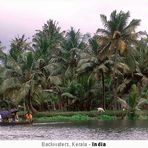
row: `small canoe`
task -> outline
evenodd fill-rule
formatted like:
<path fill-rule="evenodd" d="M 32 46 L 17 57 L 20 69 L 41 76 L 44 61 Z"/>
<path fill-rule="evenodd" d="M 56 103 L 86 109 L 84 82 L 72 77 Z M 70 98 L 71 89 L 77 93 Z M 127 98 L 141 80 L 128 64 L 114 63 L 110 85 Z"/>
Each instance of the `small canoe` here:
<path fill-rule="evenodd" d="M 33 123 L 31 122 L 0 122 L 0 126 L 10 126 L 23 125 L 31 125 Z"/>

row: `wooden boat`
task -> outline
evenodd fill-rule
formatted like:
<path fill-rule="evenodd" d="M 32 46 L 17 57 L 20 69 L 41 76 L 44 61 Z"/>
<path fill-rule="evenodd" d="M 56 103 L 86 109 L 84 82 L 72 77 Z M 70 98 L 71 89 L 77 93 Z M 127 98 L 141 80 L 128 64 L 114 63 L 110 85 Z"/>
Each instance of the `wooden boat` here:
<path fill-rule="evenodd" d="M 28 113 L 26 114 L 24 115 L 19 115 L 19 116 L 17 115 L 18 109 L 12 109 L 10 110 L 0 111 L 0 126 L 10 126 L 21 125 L 25 125 L 30 124 L 31 126 L 32 122 L 32 114 Z M 31 114 L 31 119 L 29 118 L 30 119 L 26 118 L 26 116 L 27 115 L 27 117 L 30 117 Z M 19 121 L 18 119 L 23 119 Z"/>
<path fill-rule="evenodd" d="M 31 122 L 21 121 L 23 122 L 0 122 L 0 126 L 11 126 L 24 125 L 31 125 L 33 123 Z"/>

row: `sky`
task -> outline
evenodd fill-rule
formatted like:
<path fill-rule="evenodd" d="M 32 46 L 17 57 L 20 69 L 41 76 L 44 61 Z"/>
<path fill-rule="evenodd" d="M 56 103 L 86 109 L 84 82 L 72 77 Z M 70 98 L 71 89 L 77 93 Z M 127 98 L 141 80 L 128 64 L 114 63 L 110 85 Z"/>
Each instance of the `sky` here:
<path fill-rule="evenodd" d="M 110 13 L 114 10 L 118 11 L 122 10 L 125 12 L 130 11 L 131 16 L 130 19 L 141 19 L 141 24 L 138 30 L 147 31 L 148 33 L 148 19 L 147 21 L 148 13 L 147 9 L 148 5 L 148 0 L 0 0 L 0 41 L 2 41 L 2 45 L 8 48 L 11 40 L 15 37 L 19 35 L 20 36 L 24 34 L 31 39 L 34 33 L 35 35 L 35 30 L 41 29 L 44 24 L 50 19 L 56 20 L 59 24 L 62 30 L 69 30 L 71 26 L 76 29 L 80 29 L 81 33 L 88 33 L 94 34 L 98 28 L 103 27 L 100 20 L 100 14 L 104 14 L 109 17 Z"/>

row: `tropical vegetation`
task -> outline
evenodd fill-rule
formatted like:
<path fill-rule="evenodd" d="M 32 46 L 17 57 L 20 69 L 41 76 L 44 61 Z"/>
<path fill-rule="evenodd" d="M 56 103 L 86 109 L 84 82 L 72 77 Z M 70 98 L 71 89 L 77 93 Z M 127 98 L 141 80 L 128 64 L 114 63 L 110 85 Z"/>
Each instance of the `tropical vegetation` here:
<path fill-rule="evenodd" d="M 18 107 L 22 110 L 30 111 L 33 113 L 49 111 L 87 111 L 96 110 L 99 106 L 107 110 L 120 111 L 125 109 L 129 118 L 133 118 L 137 115 L 136 111 L 147 110 L 148 108 L 148 36 L 146 32 L 136 30 L 142 20 L 136 19 L 129 21 L 130 16 L 130 12 L 117 11 L 115 10 L 110 15 L 109 19 L 103 14 L 99 15 L 104 28 L 98 28 L 94 35 L 84 34 L 72 27 L 68 31 L 63 31 L 57 22 L 53 20 L 48 20 L 43 26 L 41 30 L 37 30 L 30 43 L 25 35 L 18 36 L 11 40 L 10 50 L 5 51 L 5 49 L 0 41 L 0 109 L 9 109 L 13 107 Z M 102 118 L 109 118 L 104 115 Z"/>

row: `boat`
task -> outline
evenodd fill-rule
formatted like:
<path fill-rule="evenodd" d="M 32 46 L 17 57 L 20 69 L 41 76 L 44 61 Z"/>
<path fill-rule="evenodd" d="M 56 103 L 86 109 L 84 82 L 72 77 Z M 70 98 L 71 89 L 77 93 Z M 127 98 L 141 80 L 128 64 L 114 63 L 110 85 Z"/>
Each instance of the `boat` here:
<path fill-rule="evenodd" d="M 24 119 L 25 115 L 18 115 L 20 116 L 17 115 L 18 109 L 10 109 L 12 110 L 8 110 L 0 111 L 0 126 L 8 126 L 23 125 L 31 125 L 32 124 L 32 120 L 29 121 L 28 118 L 26 121 L 25 117 Z M 20 118 L 23 119 L 19 121 L 18 119 Z"/>
<path fill-rule="evenodd" d="M 11 126 L 24 125 L 32 125 L 32 122 L 23 121 L 21 122 L 0 122 L 0 126 Z"/>

